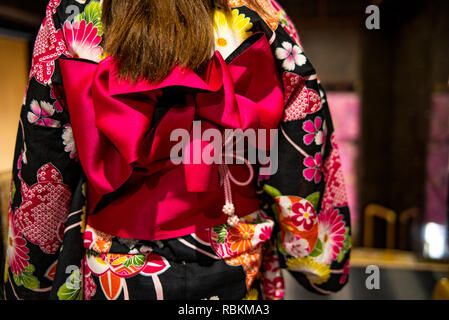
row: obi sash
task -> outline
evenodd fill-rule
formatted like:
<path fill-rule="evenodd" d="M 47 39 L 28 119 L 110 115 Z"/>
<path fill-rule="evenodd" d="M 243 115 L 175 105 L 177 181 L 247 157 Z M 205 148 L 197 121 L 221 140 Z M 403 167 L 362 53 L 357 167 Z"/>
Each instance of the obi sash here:
<path fill-rule="evenodd" d="M 157 240 L 182 236 L 226 222 L 227 217 L 221 212 L 224 202 L 223 187 L 220 182 L 218 164 L 188 163 L 175 164 L 170 157 L 171 150 L 179 141 L 170 141 L 171 133 L 178 128 L 192 133 L 194 120 L 200 120 L 203 132 L 207 128 L 226 129 L 276 129 L 283 113 L 284 102 L 282 85 L 269 44 L 264 34 L 256 33 L 245 41 L 240 48 L 245 49 L 227 64 L 217 50 L 212 57 L 205 72 L 199 75 L 191 70 L 176 66 L 165 79 L 157 83 L 141 80 L 134 82 L 118 78 L 118 63 L 114 58 L 108 57 L 99 63 L 67 58 L 59 60 L 67 107 L 70 116 L 73 133 L 81 165 L 87 178 L 87 200 L 88 224 L 96 229 L 119 237 L 146 240 Z M 234 202 L 236 215 L 243 216 L 260 209 L 254 183 L 244 185 L 232 185 L 232 198 Z M 248 168 L 244 165 L 233 164 L 228 166 L 233 176 L 245 181 L 248 177 Z M 179 103 L 163 108 L 159 104 L 164 95 L 172 95 Z M 203 149 L 209 141 L 197 141 Z"/>

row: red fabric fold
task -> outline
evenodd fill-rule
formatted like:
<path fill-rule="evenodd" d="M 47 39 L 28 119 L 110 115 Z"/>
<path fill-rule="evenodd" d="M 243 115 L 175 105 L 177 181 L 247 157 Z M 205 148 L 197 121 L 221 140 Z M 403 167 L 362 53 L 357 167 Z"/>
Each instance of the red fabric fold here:
<path fill-rule="evenodd" d="M 141 80 L 136 83 L 117 78 L 117 61 L 110 56 L 97 64 L 75 59 L 63 59 L 59 61 L 75 141 L 82 166 L 88 180 L 88 202 L 89 224 L 98 230 L 126 238 L 153 240 L 182 236 L 204 228 L 224 223 L 227 217 L 220 212 L 223 205 L 223 191 L 220 187 L 216 165 L 209 165 L 204 163 L 175 165 L 170 159 L 170 151 L 179 141 L 169 141 L 174 129 L 186 129 L 192 136 L 193 120 L 201 120 L 201 133 L 208 128 L 225 129 L 276 129 L 283 113 L 282 84 L 266 37 L 262 36 L 227 65 L 218 51 L 214 54 L 204 75 L 198 75 L 190 69 L 176 67 L 160 84 Z M 253 185 L 242 187 L 233 187 L 233 196 L 238 216 L 246 215 L 258 209 L 258 203 Z M 172 106 L 155 126 L 151 126 L 156 106 L 165 88 L 177 88 L 180 95 L 186 95 L 185 104 Z M 248 177 L 245 168 L 241 165 L 231 165 L 234 176 Z M 115 192 L 117 196 L 106 206 L 97 206 L 104 197 Z M 190 147 L 198 143 L 202 151 L 210 142 L 192 137 Z"/>

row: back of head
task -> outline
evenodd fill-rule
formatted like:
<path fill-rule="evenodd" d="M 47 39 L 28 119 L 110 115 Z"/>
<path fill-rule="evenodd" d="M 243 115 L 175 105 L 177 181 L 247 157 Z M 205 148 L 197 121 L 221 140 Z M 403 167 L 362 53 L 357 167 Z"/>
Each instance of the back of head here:
<path fill-rule="evenodd" d="M 119 78 L 129 78 L 134 81 L 141 78 L 153 81 L 160 81 L 168 75 L 175 65 L 179 65 L 200 72 L 206 65 L 213 51 L 214 45 L 214 38 L 212 17 L 215 9 L 221 9 L 229 13 L 228 0 L 103 0 L 102 22 L 104 27 L 104 51 L 118 60 L 119 64 Z M 261 8 L 256 0 L 246 0 L 254 6 Z"/>

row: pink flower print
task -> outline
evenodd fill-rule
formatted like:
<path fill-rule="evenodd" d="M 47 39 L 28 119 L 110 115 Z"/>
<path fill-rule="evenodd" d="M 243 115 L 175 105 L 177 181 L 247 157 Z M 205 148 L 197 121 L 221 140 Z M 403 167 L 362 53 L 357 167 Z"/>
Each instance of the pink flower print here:
<path fill-rule="evenodd" d="M 265 227 L 261 228 L 259 238 L 261 241 L 265 241 L 269 240 L 272 232 L 272 227 L 270 226 L 263 226 Z"/>
<path fill-rule="evenodd" d="M 276 49 L 275 53 L 276 57 L 280 60 L 284 60 L 282 65 L 285 70 L 290 71 L 295 70 L 296 66 L 301 66 L 305 64 L 307 60 L 302 51 L 298 45 L 293 45 L 289 42 L 283 42 L 282 47 Z"/>
<path fill-rule="evenodd" d="M 27 115 L 27 118 L 30 123 L 33 124 L 45 127 L 59 128 L 61 125 L 60 121 L 49 118 L 54 115 L 55 109 L 52 104 L 41 100 L 40 104 L 37 100 L 32 100 L 30 106 L 30 110 Z"/>
<path fill-rule="evenodd" d="M 66 41 L 68 50 L 70 55 L 75 58 L 81 58 L 97 62 L 101 61 L 101 54 L 103 53 L 103 49 L 99 45 L 101 41 L 101 38 L 98 34 L 98 30 L 91 21 L 87 26 L 85 19 L 80 21 L 76 21 L 72 24 L 68 21 L 66 21 L 63 27 L 63 34 Z"/>
<path fill-rule="evenodd" d="M 314 140 L 317 145 L 322 145 L 324 141 L 324 131 L 320 130 L 321 127 L 323 122 L 321 118 L 320 117 L 316 117 L 313 122 L 310 120 L 304 122 L 303 126 L 303 130 L 308 133 L 304 136 L 303 140 L 306 145 L 310 145 Z"/>
<path fill-rule="evenodd" d="M 26 240 L 22 237 L 20 233 L 14 225 L 13 220 L 13 216 L 10 212 L 9 219 L 9 225 L 6 254 L 9 267 L 15 275 L 19 275 L 25 270 L 28 265 L 29 256 L 28 255 L 29 250 L 26 246 Z"/>
<path fill-rule="evenodd" d="M 299 227 L 299 231 L 310 231 L 315 223 L 317 218 L 315 211 L 315 209 L 312 204 L 308 201 L 299 201 L 292 204 L 291 210 L 293 214 L 292 218 L 292 222 L 294 226 Z"/>
<path fill-rule="evenodd" d="M 316 153 L 315 157 L 308 156 L 304 161 L 304 164 L 307 168 L 303 170 L 303 174 L 306 180 L 310 181 L 314 180 L 315 183 L 319 183 L 321 181 L 322 173 L 322 154 L 320 153 Z"/>
<path fill-rule="evenodd" d="M 331 208 L 319 214 L 318 219 L 318 236 L 322 244 L 322 254 L 316 259 L 318 263 L 330 264 L 334 260 L 336 260 L 342 249 L 344 245 L 345 235 L 346 232 L 345 223 L 343 219 L 343 216 L 339 214 L 339 210 Z"/>

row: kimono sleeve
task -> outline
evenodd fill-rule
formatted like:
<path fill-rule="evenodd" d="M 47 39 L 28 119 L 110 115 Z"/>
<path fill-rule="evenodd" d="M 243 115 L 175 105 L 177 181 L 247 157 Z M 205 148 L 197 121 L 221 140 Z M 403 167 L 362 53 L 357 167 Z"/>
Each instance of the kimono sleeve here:
<path fill-rule="evenodd" d="M 62 22 L 65 18 L 66 13 L 61 0 L 50 0 L 47 6 L 46 13 L 38 33 L 32 55 L 32 63 L 25 95 L 21 109 L 13 162 L 8 225 L 8 243 L 4 277 L 4 293 L 6 299 L 45 299 L 49 297 L 52 286 L 72 204 L 72 197 L 74 190 L 79 184 L 81 173 L 67 110 L 63 107 L 63 100 L 59 95 L 60 90 L 51 83 L 59 76 L 55 66 L 55 61 L 64 55 L 70 55 L 64 35 Z"/>
<path fill-rule="evenodd" d="M 307 289 L 315 293 L 329 294 L 340 290 L 348 281 L 351 240 L 350 218 L 338 146 L 336 142 L 332 119 L 325 93 L 314 68 L 306 55 L 297 35 L 296 29 L 282 10 L 279 26 L 271 36 L 271 44 L 283 85 L 285 100 L 285 108 L 283 117 L 278 129 L 277 171 L 270 176 L 262 178 L 265 194 L 273 201 L 269 204 L 277 222 L 277 230 L 273 236 L 279 255 L 281 265 L 285 268 Z"/>

